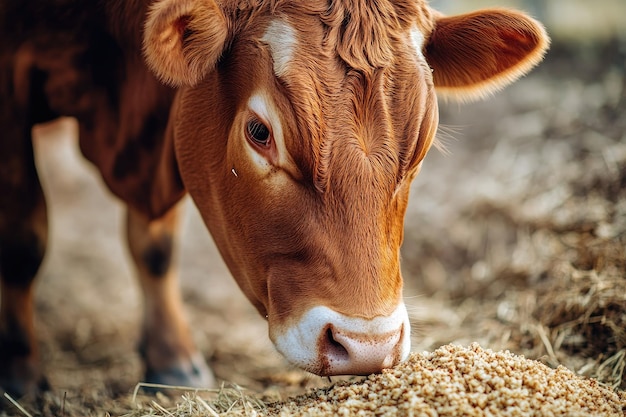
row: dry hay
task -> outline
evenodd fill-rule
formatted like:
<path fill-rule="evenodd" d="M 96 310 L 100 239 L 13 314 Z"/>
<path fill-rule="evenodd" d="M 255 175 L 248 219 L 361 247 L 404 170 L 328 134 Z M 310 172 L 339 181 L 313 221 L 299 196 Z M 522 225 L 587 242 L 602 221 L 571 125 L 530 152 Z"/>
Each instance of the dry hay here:
<path fill-rule="evenodd" d="M 168 416 L 175 417 L 226 416 L 237 415 L 256 416 L 266 409 L 264 402 L 249 393 L 244 389 L 235 384 L 227 385 L 223 383 L 220 389 L 194 389 L 186 387 L 176 387 L 154 384 L 137 384 L 132 400 L 137 410 L 123 415 L 122 417 Z M 157 391 L 156 399 L 152 398 L 145 404 L 137 401 L 138 390 L 143 387 L 154 388 L 161 388 L 171 393 L 174 389 L 186 391 L 181 397 L 181 401 L 170 407 L 162 404 L 171 402 L 170 398 Z"/>
<path fill-rule="evenodd" d="M 392 416 L 396 415 L 445 416 L 535 416 L 623 416 L 626 409 L 626 392 L 616 392 L 592 379 L 583 378 L 562 366 L 553 369 L 541 363 L 504 351 L 495 352 L 473 344 L 468 347 L 446 345 L 431 353 L 412 353 L 407 361 L 393 368 L 357 381 L 342 381 L 330 387 L 312 391 L 308 394 L 265 406 L 259 401 L 237 389 L 221 390 L 215 400 L 203 400 L 198 393 L 184 395 L 182 402 L 168 409 L 154 402 L 124 417 L 163 416 L 179 417 L 244 415 L 249 416 Z"/>
<path fill-rule="evenodd" d="M 564 230 L 557 230 L 553 224 L 541 224 L 512 217 L 500 220 L 504 228 L 517 229 L 518 239 L 511 250 L 514 255 L 490 272 L 491 276 L 485 279 L 474 289 L 476 301 L 469 307 L 475 312 L 477 302 L 482 305 L 482 314 L 493 319 L 484 327 L 494 334 L 508 334 L 505 347 L 532 358 L 539 359 L 554 367 L 562 364 L 579 374 L 594 378 L 614 388 L 626 389 L 626 279 L 624 275 L 626 258 L 626 226 L 624 213 L 618 213 L 610 223 L 594 225 L 595 229 L 611 227 L 616 235 L 606 237 L 596 230 L 590 232 L 585 225 L 570 225 Z M 501 215 L 503 207 L 482 207 L 477 217 L 492 221 Z M 626 158 L 622 166 L 626 168 Z M 490 343 L 491 348 L 498 343 Z"/>
<path fill-rule="evenodd" d="M 580 368 L 579 373 L 595 377 L 616 388 L 626 389 L 626 279 L 618 275 L 612 276 L 606 272 L 598 274 L 596 269 L 585 271 L 564 264 L 563 276 L 547 291 L 541 297 L 535 311 L 536 316 L 548 329 L 552 352 L 562 350 L 568 354 L 597 359 Z"/>

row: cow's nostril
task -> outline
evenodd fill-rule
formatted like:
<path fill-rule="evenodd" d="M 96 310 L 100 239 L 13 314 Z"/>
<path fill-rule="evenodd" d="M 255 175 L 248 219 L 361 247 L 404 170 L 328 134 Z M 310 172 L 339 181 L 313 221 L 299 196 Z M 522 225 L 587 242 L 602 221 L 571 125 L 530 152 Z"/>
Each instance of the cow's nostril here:
<path fill-rule="evenodd" d="M 327 344 L 326 349 L 328 356 L 339 360 L 345 360 L 349 359 L 349 353 L 345 347 L 338 341 L 335 338 L 333 334 L 333 330 L 331 326 L 329 326 L 326 331 L 326 335 L 325 340 Z"/>
<path fill-rule="evenodd" d="M 391 366 L 400 361 L 403 356 L 403 342 L 404 328 L 403 324 L 399 329 L 383 333 L 369 332 L 354 332 L 344 331 L 328 323 L 318 339 L 318 359 L 322 365 L 321 374 L 326 375 L 356 374 L 363 375 L 379 371 Z"/>

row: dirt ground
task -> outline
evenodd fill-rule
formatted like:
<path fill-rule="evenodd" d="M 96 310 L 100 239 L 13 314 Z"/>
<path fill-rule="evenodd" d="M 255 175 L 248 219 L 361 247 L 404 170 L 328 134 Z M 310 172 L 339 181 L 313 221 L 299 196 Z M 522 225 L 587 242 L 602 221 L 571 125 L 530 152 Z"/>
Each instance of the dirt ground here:
<path fill-rule="evenodd" d="M 413 323 L 413 351 L 434 350 L 442 344 L 479 342 L 483 348 L 508 349 L 554 366 L 560 363 L 581 374 L 595 377 L 617 388 L 625 389 L 626 319 L 626 39 L 614 38 L 604 42 L 582 45 L 555 43 L 545 63 L 528 77 L 488 100 L 464 105 L 442 103 L 440 133 L 447 147 L 447 155 L 433 149 L 413 186 L 402 253 L 406 287 L 405 296 Z M 32 415 L 96 416 L 123 415 L 134 408 L 130 395 L 143 374 L 135 346 L 138 340 L 141 301 L 123 236 L 123 206 L 108 195 L 95 171 L 79 157 L 72 120 L 39 128 L 36 143 L 38 162 L 49 203 L 51 229 L 50 248 L 37 285 L 37 326 L 44 365 L 53 390 L 41 401 L 20 403 Z M 236 383 L 270 399 L 281 399 L 330 381 L 291 368 L 270 345 L 266 325 L 236 287 L 190 201 L 184 201 L 187 213 L 178 260 L 184 297 L 196 341 L 220 380 Z M 25 415 L 17 409 L 8 407 L 0 416 Z"/>

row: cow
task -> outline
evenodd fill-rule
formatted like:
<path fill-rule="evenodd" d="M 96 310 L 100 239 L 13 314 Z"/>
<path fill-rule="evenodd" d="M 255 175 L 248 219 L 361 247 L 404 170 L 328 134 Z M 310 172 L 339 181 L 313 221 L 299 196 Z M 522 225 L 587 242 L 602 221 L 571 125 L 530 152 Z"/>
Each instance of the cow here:
<path fill-rule="evenodd" d="M 410 327 L 403 296 L 399 256 L 410 185 L 437 136 L 438 96 L 464 100 L 482 97 L 521 77 L 542 60 L 550 40 L 541 24 L 519 11 L 492 9 L 446 17 L 421 0 L 101 0 L 0 0 L 0 364 L 0 387 L 14 395 L 40 392 L 48 387 L 37 353 L 37 334 L 33 322 L 33 283 L 47 247 L 47 208 L 33 158 L 32 126 L 67 115 L 78 121 L 80 150 L 97 167 L 110 191 L 127 204 L 127 239 L 144 297 L 144 315 L 139 346 L 148 382 L 209 387 L 215 379 L 191 338 L 170 258 L 176 242 L 177 202 L 189 192 L 223 258 L 244 294 L 268 323 L 270 340 L 291 364 L 318 375 L 369 374 L 400 363 L 410 352 Z"/>

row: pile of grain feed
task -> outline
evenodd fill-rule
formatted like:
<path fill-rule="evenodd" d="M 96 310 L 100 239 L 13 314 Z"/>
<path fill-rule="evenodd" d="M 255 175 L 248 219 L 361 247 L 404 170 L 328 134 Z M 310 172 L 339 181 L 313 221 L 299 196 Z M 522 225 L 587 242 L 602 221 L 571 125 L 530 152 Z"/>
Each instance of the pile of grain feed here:
<path fill-rule="evenodd" d="M 541 363 L 509 352 L 484 349 L 475 343 L 469 346 L 446 345 L 432 352 L 412 353 L 407 361 L 391 369 L 354 381 L 344 380 L 329 387 L 316 389 L 305 395 L 267 404 L 254 395 L 235 385 L 216 390 L 199 390 L 182 395 L 182 400 L 173 407 L 163 406 L 153 399 L 148 404 L 135 402 L 136 409 L 122 417 L 166 416 L 170 417 L 241 416 L 259 417 L 334 416 L 515 416 L 557 416 L 580 417 L 586 416 L 623 417 L 626 413 L 626 392 L 613 389 L 594 380 L 582 377 L 562 366 L 553 369 Z M 203 397 L 202 391 L 207 394 L 213 391 L 212 398 Z"/>
<path fill-rule="evenodd" d="M 624 416 L 626 411 L 626 392 L 616 392 L 591 379 L 582 378 L 564 367 L 552 369 L 540 363 L 508 352 L 496 352 L 481 348 L 477 343 L 467 347 L 446 345 L 433 352 L 413 353 L 406 362 L 396 367 L 368 377 L 358 382 L 341 382 L 329 388 L 319 389 L 309 394 L 271 405 L 258 413 L 262 415 L 299 416 L 500 416 Z"/>

